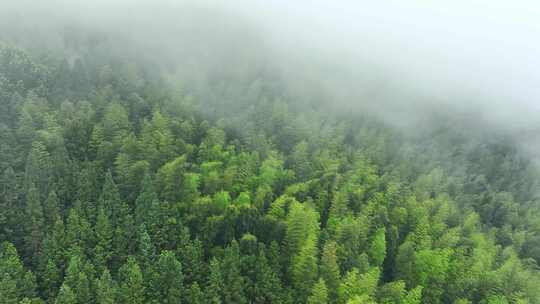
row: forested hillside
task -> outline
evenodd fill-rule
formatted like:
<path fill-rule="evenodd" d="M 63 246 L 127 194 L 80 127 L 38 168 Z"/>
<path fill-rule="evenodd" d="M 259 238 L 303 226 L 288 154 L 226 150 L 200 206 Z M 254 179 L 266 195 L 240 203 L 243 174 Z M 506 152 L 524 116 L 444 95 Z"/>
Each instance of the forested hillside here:
<path fill-rule="evenodd" d="M 368 113 L 346 113 L 328 109 L 319 101 L 297 100 L 288 94 L 280 80 L 263 73 L 241 81 L 212 82 L 206 87 L 191 88 L 188 84 L 176 84 L 150 65 L 130 61 L 101 47 L 100 37 L 90 37 L 64 53 L 35 52 L 7 42 L 0 49 L 0 303 L 110 304 L 169 303 L 273 303 L 348 304 L 371 303 L 389 304 L 442 303 L 540 303 L 540 224 L 539 177 L 536 165 L 509 139 L 492 132 L 472 129 L 442 114 L 414 133 L 387 124 Z"/>

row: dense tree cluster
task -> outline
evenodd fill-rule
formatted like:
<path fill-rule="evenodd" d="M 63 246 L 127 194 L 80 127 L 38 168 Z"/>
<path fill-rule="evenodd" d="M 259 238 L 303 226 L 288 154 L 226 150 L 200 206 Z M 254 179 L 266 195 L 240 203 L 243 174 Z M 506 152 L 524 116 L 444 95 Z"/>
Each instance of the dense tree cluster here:
<path fill-rule="evenodd" d="M 218 110 L 202 96 L 183 93 L 133 63 L 81 53 L 77 56 L 39 57 L 12 46 L 2 45 L 0 51 L 0 303 L 108 304 L 171 303 L 284 303 L 337 304 L 374 303 L 388 304 L 443 303 L 540 303 L 540 204 L 537 197 L 539 176 L 532 163 L 511 144 L 498 138 L 480 140 L 442 122 L 420 136 L 408 136 L 370 117 L 332 113 L 319 104 L 306 108 L 274 91 L 276 85 L 259 85 L 261 78 L 246 86 L 229 88 L 241 100 L 249 97 L 250 106 L 229 108 L 226 100 Z M 221 84 L 206 88 L 208 95 L 225 90 Z"/>

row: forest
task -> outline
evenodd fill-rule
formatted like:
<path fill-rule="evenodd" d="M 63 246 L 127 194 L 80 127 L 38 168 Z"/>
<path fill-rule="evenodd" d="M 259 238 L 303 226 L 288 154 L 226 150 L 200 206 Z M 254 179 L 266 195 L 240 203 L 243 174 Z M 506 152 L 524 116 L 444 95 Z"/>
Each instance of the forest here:
<path fill-rule="evenodd" d="M 189 82 L 179 85 L 164 70 L 112 48 L 111 36 L 75 29 L 64 32 L 62 52 L 31 46 L 28 41 L 6 39 L 0 45 L 0 304 L 89 304 L 196 303 L 229 304 L 268 303 L 351 304 L 465 304 L 540 303 L 540 172 L 535 161 L 507 135 L 471 126 L 443 113 L 433 113 L 423 127 L 412 132 L 390 124 L 367 111 L 340 111 L 315 98 L 294 93 L 269 69 L 221 80 L 219 75 L 198 87 Z"/>

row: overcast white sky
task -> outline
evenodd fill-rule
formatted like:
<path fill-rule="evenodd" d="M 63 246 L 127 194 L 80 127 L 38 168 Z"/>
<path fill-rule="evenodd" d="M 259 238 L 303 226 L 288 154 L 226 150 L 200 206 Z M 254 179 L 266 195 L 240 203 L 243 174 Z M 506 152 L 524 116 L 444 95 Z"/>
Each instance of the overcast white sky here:
<path fill-rule="evenodd" d="M 524 127 L 540 122 L 540 1 L 526 0 L 447 0 L 443 1 L 411 0 L 407 1 L 389 0 L 365 1 L 333 0 L 290 1 L 284 0 L 205 0 L 201 1 L 171 0 L 109 0 L 90 1 L 64 0 L 36 1 L 28 0 L 0 0 L 0 11 L 4 2 L 4 8 L 15 8 L 23 15 L 33 10 L 46 17 L 41 23 L 61 17 L 84 21 L 116 30 L 120 27 L 131 28 L 135 34 L 142 26 L 155 20 L 167 19 L 158 12 L 167 10 L 169 22 L 175 22 L 175 12 L 185 11 L 187 7 L 195 5 L 213 9 L 231 11 L 251 20 L 254 26 L 265 29 L 261 34 L 264 40 L 292 58 L 314 58 L 336 68 L 356 74 L 366 62 L 385 70 L 389 81 L 417 90 L 439 102 L 446 102 L 465 109 L 471 104 L 484 106 L 486 117 L 499 123 Z M 211 23 L 215 20 L 201 18 L 200 23 Z M 346 91 L 353 81 L 339 89 Z"/>
<path fill-rule="evenodd" d="M 273 5 L 267 7 L 270 21 L 277 15 L 284 21 L 277 24 L 268 21 L 269 26 L 283 33 L 289 28 L 297 28 L 298 34 L 295 39 L 324 48 L 350 52 L 351 56 L 366 58 L 386 67 L 399 77 L 415 83 L 421 88 L 429 90 L 430 86 L 440 89 L 470 91 L 511 100 L 517 105 L 523 103 L 535 109 L 540 109 L 540 11 L 540 1 L 503 1 L 497 0 L 439 1 L 325 1 L 317 0 L 307 5 L 302 1 L 278 1 Z M 262 10 L 266 4 L 260 4 Z"/>

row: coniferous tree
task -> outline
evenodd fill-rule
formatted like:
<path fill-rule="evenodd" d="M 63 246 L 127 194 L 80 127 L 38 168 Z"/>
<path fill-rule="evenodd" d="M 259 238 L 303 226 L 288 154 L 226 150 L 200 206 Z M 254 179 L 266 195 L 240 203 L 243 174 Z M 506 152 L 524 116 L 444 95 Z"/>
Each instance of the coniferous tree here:
<path fill-rule="evenodd" d="M 36 292 L 36 287 L 35 278 L 33 274 L 25 269 L 13 244 L 7 242 L 1 243 L 0 252 L 0 273 L 3 273 L 0 277 L 0 302 L 5 303 L 16 303 L 26 297 L 31 298 L 35 296 Z"/>
<path fill-rule="evenodd" d="M 43 255 L 42 264 L 51 261 L 56 265 L 62 269 L 63 269 L 66 263 L 66 256 L 67 252 L 66 243 L 66 235 L 64 223 L 62 218 L 58 218 L 55 222 L 53 226 L 49 231 L 43 242 Z"/>
<path fill-rule="evenodd" d="M 311 294 L 308 298 L 307 303 L 310 304 L 327 304 L 328 302 L 328 291 L 324 280 L 322 278 L 313 286 Z"/>
<path fill-rule="evenodd" d="M 375 266 L 381 267 L 385 258 L 386 254 L 386 248 L 385 229 L 381 228 L 376 231 L 370 247 L 369 252 L 371 260 L 371 264 Z"/>
<path fill-rule="evenodd" d="M 256 274 L 254 302 L 257 303 L 280 303 L 283 299 L 283 292 L 280 279 L 278 275 L 272 267 L 268 263 L 265 252 L 264 247 L 260 246 L 259 253 L 257 259 L 256 270 L 255 268 Z"/>
<path fill-rule="evenodd" d="M 62 33 L 66 48 L 57 51 L 35 46 L 49 35 L 35 36 L 26 30 L 12 36 L 5 30 L 0 46 L 0 242 L 0 303 L 14 304 L 211 303 L 329 303 L 335 304 L 502 303 L 540 303 L 540 279 L 537 268 L 540 261 L 540 242 L 538 193 L 540 174 L 533 158 L 496 130 L 455 123 L 435 111 L 426 116 L 425 131 L 414 129 L 414 137 L 373 115 L 369 108 L 361 115 L 341 112 L 318 101 L 322 90 L 302 90 L 300 95 L 270 68 L 261 74 L 242 69 L 226 82 L 217 78 L 190 88 L 191 79 L 185 77 L 186 90 L 177 90 L 151 58 L 143 63 L 128 52 L 119 57 L 116 41 L 126 41 L 72 26 Z M 177 70 L 189 75 L 189 65 Z M 256 75 L 260 79 L 242 79 Z"/>
<path fill-rule="evenodd" d="M 149 277 L 150 283 L 149 298 L 159 301 L 159 303 L 181 303 L 183 298 L 186 296 L 183 286 L 183 282 L 182 265 L 176 258 L 173 252 L 169 251 L 163 251 L 158 257 L 156 262 L 152 267 L 151 272 Z"/>
<path fill-rule="evenodd" d="M 326 285 L 328 289 L 328 293 L 330 301 L 334 301 L 337 297 L 337 291 L 339 287 L 340 277 L 340 273 L 339 266 L 337 262 L 336 250 L 337 244 L 333 241 L 327 241 L 324 246 L 321 258 L 320 267 L 320 274 Z"/>
<path fill-rule="evenodd" d="M 142 223 L 138 230 L 137 247 L 137 258 L 140 264 L 144 270 L 150 270 L 148 269 L 154 261 L 156 254 L 156 250 L 154 245 L 148 233 L 147 233 L 145 225 Z"/>
<path fill-rule="evenodd" d="M 221 269 L 221 263 L 214 257 L 210 262 L 209 271 L 209 275 L 207 285 L 206 302 L 213 304 L 218 304 L 223 303 L 223 291 L 225 283 Z"/>
<path fill-rule="evenodd" d="M 221 268 L 221 272 L 224 283 L 222 290 L 223 296 L 223 303 L 239 303 L 237 304 L 247 303 L 244 291 L 245 277 L 240 273 L 242 263 L 238 243 L 234 240 L 230 246 L 225 249 L 224 257 L 220 264 Z"/>
<path fill-rule="evenodd" d="M 18 225 L 20 218 L 17 211 L 18 210 L 17 206 L 20 198 L 20 190 L 17 184 L 17 180 L 14 169 L 9 166 L 3 173 L 0 185 L 0 235 L 1 239 L 12 239 L 25 227 Z"/>
<path fill-rule="evenodd" d="M 62 285 L 59 292 L 57 297 L 56 298 L 55 304 L 76 304 L 78 303 L 76 294 L 75 293 L 68 285 Z"/>
<path fill-rule="evenodd" d="M 194 282 L 187 291 L 186 303 L 195 304 L 201 304 L 206 303 L 204 299 L 204 295 L 197 282 Z"/>
<path fill-rule="evenodd" d="M 101 271 L 105 270 L 108 266 L 111 260 L 112 252 L 113 229 L 108 216 L 103 207 L 99 207 L 96 223 L 94 229 L 95 232 L 96 244 L 94 248 L 94 262 L 98 270 Z"/>
<path fill-rule="evenodd" d="M 152 180 L 150 176 L 146 174 L 143 179 L 141 186 L 141 191 L 135 202 L 135 221 L 137 225 L 147 222 L 151 222 L 150 215 L 151 215 L 150 211 L 152 207 L 152 203 L 158 199 L 157 195 L 154 189 Z"/>
<path fill-rule="evenodd" d="M 126 262 L 119 270 L 119 279 L 118 298 L 118 302 L 122 304 L 141 304 L 145 303 L 145 291 L 143 277 L 142 273 L 135 259 L 131 257 L 126 260 Z"/>
<path fill-rule="evenodd" d="M 204 254 L 202 244 L 200 239 L 190 240 L 189 231 L 186 229 L 184 229 L 181 234 L 181 238 L 178 250 L 178 255 L 183 267 L 185 282 L 191 284 L 195 282 L 203 282 L 206 273 L 205 269 L 204 260 Z"/>
<path fill-rule="evenodd" d="M 291 274 L 294 286 L 300 298 L 305 300 L 309 294 L 318 277 L 316 240 L 310 237 L 302 247 L 300 252 L 293 257 L 291 268 Z"/>
<path fill-rule="evenodd" d="M 57 220 L 61 217 L 60 208 L 60 202 L 58 197 L 55 191 L 53 189 L 49 194 L 45 202 L 43 209 L 44 210 L 45 224 L 46 227 L 52 227 Z"/>
<path fill-rule="evenodd" d="M 116 288 L 110 274 L 109 270 L 105 269 L 96 284 L 96 304 L 112 304 L 116 303 Z"/>
<path fill-rule="evenodd" d="M 41 280 L 42 290 L 42 294 L 44 294 L 47 299 L 52 299 L 56 298 L 57 292 L 61 284 L 61 276 L 62 274 L 59 268 L 52 259 L 49 259 L 43 272 Z"/>
<path fill-rule="evenodd" d="M 43 209 L 38 190 L 32 183 L 26 196 L 26 215 L 28 219 L 28 224 L 27 228 L 28 230 L 26 240 L 27 251 L 31 261 L 36 266 L 42 253 L 42 246 L 44 226 L 44 220 Z"/>

